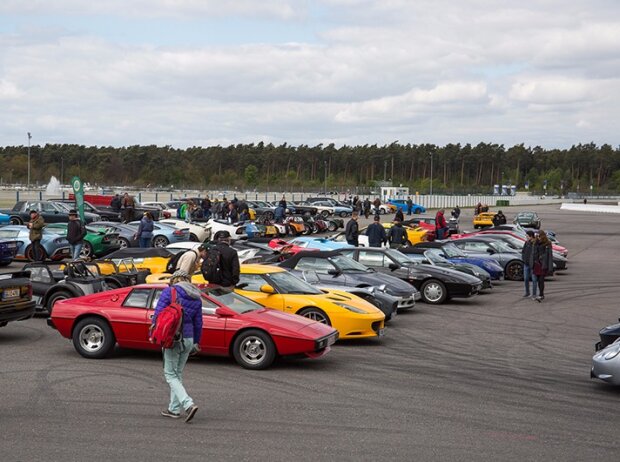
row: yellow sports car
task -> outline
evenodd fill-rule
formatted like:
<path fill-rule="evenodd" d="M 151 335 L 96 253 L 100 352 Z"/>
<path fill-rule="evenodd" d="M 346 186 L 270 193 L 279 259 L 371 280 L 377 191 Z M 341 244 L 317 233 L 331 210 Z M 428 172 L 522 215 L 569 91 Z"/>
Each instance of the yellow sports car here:
<path fill-rule="evenodd" d="M 418 226 L 403 226 L 407 232 L 407 239 L 410 245 L 414 245 L 421 242 L 427 241 L 427 230 L 422 228 Z M 393 223 L 385 222 L 387 223 L 382 223 L 383 227 L 388 231 L 393 225 Z"/>
<path fill-rule="evenodd" d="M 483 212 L 474 216 L 473 221 L 473 225 L 475 229 L 486 227 L 493 226 L 493 219 L 496 214 L 495 212 Z"/>
<path fill-rule="evenodd" d="M 267 265 L 249 264 L 241 265 L 240 286 L 244 287 L 235 291 L 264 306 L 289 313 L 298 314 L 330 325 L 339 331 L 339 339 L 383 336 L 385 314 L 373 305 L 356 296 L 340 290 L 320 290 L 293 275 L 282 268 Z M 147 283 L 166 282 L 169 278 L 170 274 L 155 274 L 147 277 Z M 200 273 L 192 276 L 192 282 L 198 284 L 206 282 Z"/>

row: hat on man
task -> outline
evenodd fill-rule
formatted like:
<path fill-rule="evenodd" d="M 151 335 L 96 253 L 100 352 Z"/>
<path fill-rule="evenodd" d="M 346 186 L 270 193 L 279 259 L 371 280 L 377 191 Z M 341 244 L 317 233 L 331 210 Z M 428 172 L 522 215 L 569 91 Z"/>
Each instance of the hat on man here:
<path fill-rule="evenodd" d="M 77 216 L 77 211 L 75 209 L 71 209 L 69 212 L 69 216 Z"/>
<path fill-rule="evenodd" d="M 39 212 L 36 210 L 32 209 L 28 212 L 31 214 L 36 214 Z"/>

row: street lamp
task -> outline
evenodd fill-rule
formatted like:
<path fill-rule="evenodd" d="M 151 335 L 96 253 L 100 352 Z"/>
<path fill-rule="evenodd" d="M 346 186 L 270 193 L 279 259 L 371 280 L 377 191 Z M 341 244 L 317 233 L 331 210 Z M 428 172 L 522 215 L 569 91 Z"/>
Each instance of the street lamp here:
<path fill-rule="evenodd" d="M 27 132 L 28 144 L 28 164 L 27 181 L 28 187 L 30 187 L 31 179 L 31 152 L 30 141 L 32 137 L 30 132 Z"/>
<path fill-rule="evenodd" d="M 327 161 L 324 161 L 324 172 L 325 170 L 324 177 L 324 194 L 327 195 L 327 168 L 328 164 Z"/>
<path fill-rule="evenodd" d="M 432 195 L 433 193 L 433 152 L 431 152 L 430 155 L 430 194 L 428 195 Z"/>

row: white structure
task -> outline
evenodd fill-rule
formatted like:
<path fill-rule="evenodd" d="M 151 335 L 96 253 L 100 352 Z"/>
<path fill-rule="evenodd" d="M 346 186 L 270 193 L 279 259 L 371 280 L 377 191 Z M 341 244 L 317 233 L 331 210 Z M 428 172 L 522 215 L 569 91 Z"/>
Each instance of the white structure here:
<path fill-rule="evenodd" d="M 409 187 L 395 187 L 391 186 L 389 187 L 381 187 L 381 198 L 385 201 L 389 199 L 406 199 L 409 195 Z"/>

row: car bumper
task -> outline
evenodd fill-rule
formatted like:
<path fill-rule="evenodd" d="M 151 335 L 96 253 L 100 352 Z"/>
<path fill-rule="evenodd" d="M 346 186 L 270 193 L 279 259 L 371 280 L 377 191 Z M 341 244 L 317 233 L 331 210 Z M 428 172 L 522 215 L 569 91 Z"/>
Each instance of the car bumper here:
<path fill-rule="evenodd" d="M 35 312 L 35 301 L 28 301 L 26 302 L 22 302 L 11 305 L 8 305 L 0 307 L 0 323 L 24 320 L 31 318 Z"/>
<path fill-rule="evenodd" d="M 620 362 L 615 358 L 611 360 L 605 360 L 601 354 L 598 358 L 596 354 L 592 361 L 592 366 L 590 374 L 590 378 L 595 378 L 614 385 L 620 385 Z"/>
<path fill-rule="evenodd" d="M 398 300 L 397 306 L 397 310 L 398 310 L 402 311 L 411 309 L 415 307 L 416 301 L 421 299 L 421 294 L 418 292 L 417 292 L 409 297 L 403 297 Z"/>
<path fill-rule="evenodd" d="M 567 262 L 565 261 L 554 261 L 554 270 L 559 271 L 566 270 L 567 268 Z"/>
<path fill-rule="evenodd" d="M 340 339 L 368 338 L 371 337 L 380 337 L 384 335 L 384 315 L 381 313 L 381 318 L 371 317 L 367 317 L 355 319 L 349 319 L 346 323 L 342 323 L 342 325 L 338 325 L 334 322 L 332 326 L 338 330 Z"/>
<path fill-rule="evenodd" d="M 70 258 L 71 256 L 71 252 L 70 247 L 61 247 L 57 249 L 50 255 L 50 259 L 55 260 L 60 260 L 66 258 Z"/>
<path fill-rule="evenodd" d="M 482 291 L 483 285 L 481 281 L 480 283 L 476 284 L 446 284 L 447 289 L 450 297 L 455 298 L 464 298 L 472 296 L 478 294 L 481 289 Z"/>

